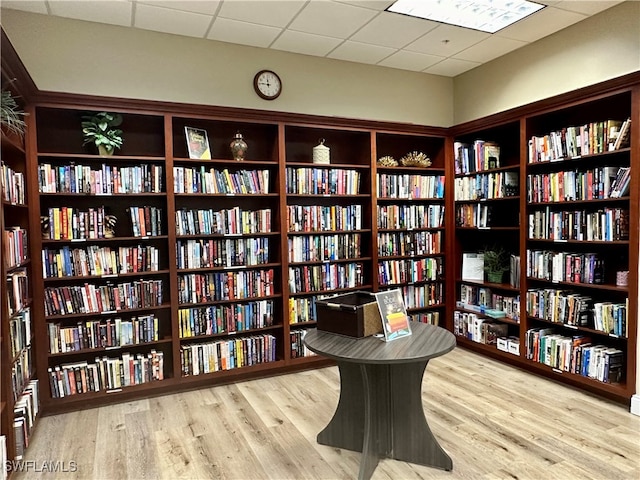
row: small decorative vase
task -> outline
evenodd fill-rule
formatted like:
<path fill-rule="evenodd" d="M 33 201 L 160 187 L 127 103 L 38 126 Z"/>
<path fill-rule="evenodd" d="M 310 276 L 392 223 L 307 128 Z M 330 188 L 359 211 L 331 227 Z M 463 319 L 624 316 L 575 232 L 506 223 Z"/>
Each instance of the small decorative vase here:
<path fill-rule="evenodd" d="M 244 140 L 242 134 L 238 131 L 233 139 L 230 144 L 230 149 L 233 156 L 234 160 L 238 161 L 242 161 L 248 148 L 248 146 Z"/>
<path fill-rule="evenodd" d="M 113 156 L 114 149 L 109 150 L 103 145 L 98 145 L 98 151 L 100 156 Z"/>
<path fill-rule="evenodd" d="M 315 164 L 330 164 L 330 148 L 324 145 L 326 139 L 321 138 L 318 145 L 313 148 L 312 162 Z"/>

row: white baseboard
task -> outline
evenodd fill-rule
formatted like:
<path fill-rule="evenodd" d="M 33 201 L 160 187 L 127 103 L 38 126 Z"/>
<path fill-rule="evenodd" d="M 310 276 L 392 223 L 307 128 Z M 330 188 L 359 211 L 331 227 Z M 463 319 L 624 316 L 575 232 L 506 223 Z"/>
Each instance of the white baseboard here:
<path fill-rule="evenodd" d="M 632 396 L 631 400 L 630 413 L 634 414 L 635 415 L 640 416 L 640 394 L 636 394 Z"/>

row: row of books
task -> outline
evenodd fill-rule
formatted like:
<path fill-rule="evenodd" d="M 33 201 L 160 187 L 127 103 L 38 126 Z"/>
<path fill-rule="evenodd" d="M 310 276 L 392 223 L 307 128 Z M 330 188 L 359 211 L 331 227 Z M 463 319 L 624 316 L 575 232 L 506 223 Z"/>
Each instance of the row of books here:
<path fill-rule="evenodd" d="M 492 226 L 493 220 L 493 207 L 485 204 L 465 204 L 461 205 L 456 205 L 456 227 L 484 228 L 488 228 Z"/>
<path fill-rule="evenodd" d="M 28 306 L 9 319 L 9 328 L 11 359 L 15 358 L 21 351 L 31 345 L 32 326 L 31 319 L 31 312 Z"/>
<path fill-rule="evenodd" d="M 440 326 L 441 312 L 437 310 L 422 312 L 417 312 L 409 313 L 409 317 L 410 321 L 413 321 L 433 325 Z"/>
<path fill-rule="evenodd" d="M 519 183 L 518 172 L 512 171 L 502 171 L 493 173 L 477 174 L 474 176 L 456 178 L 454 182 L 454 192 L 456 201 L 494 199 L 511 197 L 519 195 Z"/>
<path fill-rule="evenodd" d="M 270 300 L 259 300 L 242 304 L 220 305 L 204 307 L 184 308 L 178 310 L 180 338 L 189 338 L 197 336 L 242 332 L 248 330 L 268 327 L 273 325 L 274 309 L 274 302 Z"/>
<path fill-rule="evenodd" d="M 397 260 L 388 260 L 380 261 L 378 265 L 378 280 L 380 285 L 388 285 L 418 282 L 435 281 L 443 278 L 444 272 L 444 267 L 443 258 L 436 258 L 411 259 Z"/>
<path fill-rule="evenodd" d="M 98 195 L 103 194 L 125 194 L 158 193 L 162 192 L 164 174 L 162 165 L 156 165 L 142 164 L 138 166 L 128 166 L 120 167 L 103 164 L 97 169 L 87 165 L 53 165 L 45 163 L 38 166 L 39 193 L 81 193 Z"/>
<path fill-rule="evenodd" d="M 203 166 L 196 168 L 175 166 L 174 170 L 174 193 L 183 194 L 268 194 L 270 190 L 270 170 L 240 170 L 231 172 L 227 169 L 220 170 Z"/>
<path fill-rule="evenodd" d="M 529 163 L 560 161 L 564 159 L 596 154 L 623 148 L 629 145 L 630 118 L 625 121 L 612 119 L 578 126 L 571 126 L 552 132 L 543 136 L 532 136 L 528 143 L 529 155 Z"/>
<path fill-rule="evenodd" d="M 43 278 L 58 278 L 78 276 L 116 276 L 120 274 L 159 271 L 159 251 L 157 247 L 151 246 L 124 246 L 115 248 L 92 245 L 85 248 L 72 248 L 67 246 L 57 249 L 45 247 L 42 251 Z"/>
<path fill-rule="evenodd" d="M 444 221 L 444 213 L 445 209 L 444 205 L 377 205 L 377 225 L 379 229 L 405 229 L 442 228 Z"/>
<path fill-rule="evenodd" d="M 419 231 L 393 232 L 378 233 L 378 252 L 379 256 L 408 256 L 438 254 L 442 252 L 442 232 Z"/>
<path fill-rule="evenodd" d="M 216 301 L 235 300 L 270 296 L 274 294 L 274 269 L 266 270 L 250 270 L 234 272 L 217 272 L 202 274 L 185 274 L 178 277 L 179 284 L 178 297 L 180 304 L 197 303 L 202 303 Z"/>
<path fill-rule="evenodd" d="M 298 266 L 289 268 L 289 290 L 291 294 L 303 293 L 327 290 L 354 288 L 364 285 L 363 263 L 327 263 L 320 265 Z"/>
<path fill-rule="evenodd" d="M 151 350 L 148 354 L 141 353 L 135 354 L 123 352 L 120 357 L 111 358 L 106 356 L 95 358 L 95 363 L 81 362 L 64 364 L 48 368 L 50 389 L 52 398 L 60 398 L 83 393 L 114 390 L 118 390 L 124 387 L 164 380 L 164 355 L 162 351 Z"/>
<path fill-rule="evenodd" d="M 306 297 L 289 297 L 289 323 L 291 324 L 317 321 L 317 317 L 316 300 L 324 298 L 321 296 L 310 296 Z"/>
<path fill-rule="evenodd" d="M 49 287 L 44 290 L 46 315 L 66 315 L 92 313 L 116 312 L 122 310 L 156 307 L 162 305 L 163 293 L 163 280 L 138 280 L 119 284 L 96 285 L 85 283 L 84 285 L 53 287 Z"/>
<path fill-rule="evenodd" d="M 5 287 L 7 292 L 9 316 L 12 316 L 23 309 L 29 303 L 29 282 L 26 268 L 20 268 L 7 274 Z"/>
<path fill-rule="evenodd" d="M 286 167 L 286 193 L 291 194 L 314 195 L 356 195 L 360 193 L 361 172 L 360 171 L 336 168 L 327 169 L 323 168 L 302 168 Z"/>
<path fill-rule="evenodd" d="M 205 343 L 198 343 L 182 345 L 180 352 L 180 356 L 183 376 L 197 375 L 267 363 L 276 362 L 276 338 L 269 334 L 263 334 Z"/>
<path fill-rule="evenodd" d="M 290 332 L 290 354 L 291 358 L 296 358 L 307 357 L 312 356 L 317 354 L 308 349 L 304 343 L 304 336 L 308 333 L 309 329 L 298 329 Z"/>
<path fill-rule="evenodd" d="M 253 238 L 233 238 L 201 240 L 177 240 L 177 268 L 182 269 L 223 267 L 252 266 L 269 263 L 270 253 L 269 245 L 270 239 L 266 237 L 257 237 Z"/>
<path fill-rule="evenodd" d="M 492 345 L 497 345 L 498 338 L 508 336 L 508 325 L 503 323 L 495 322 L 487 318 L 483 318 L 477 314 L 468 312 L 464 312 L 456 310 L 454 313 L 454 319 L 453 334 L 464 337 L 474 342 Z"/>
<path fill-rule="evenodd" d="M 41 218 L 43 237 L 55 240 L 100 239 L 98 238 L 106 238 L 105 221 L 107 215 L 104 205 L 96 208 L 90 208 L 87 210 L 71 207 L 53 207 L 48 209 L 48 216 Z"/>
<path fill-rule="evenodd" d="M 229 235 L 250 234 L 271 232 L 272 213 L 270 209 L 253 210 L 243 210 L 237 206 L 229 209 L 218 210 L 210 209 L 181 209 L 176 211 L 176 235 Z"/>
<path fill-rule="evenodd" d="M 495 311 L 500 312 L 502 316 L 518 321 L 520 317 L 520 295 L 506 295 L 497 292 L 489 288 L 466 284 L 460 284 L 460 298 L 459 302 L 463 303 L 463 308 L 469 309 L 469 306 L 476 306 Z M 486 313 L 482 311 L 479 313 Z"/>
<path fill-rule="evenodd" d="M 560 252 L 544 250 L 527 250 L 527 277 L 542 279 L 554 282 L 567 282 L 593 284 L 603 284 L 605 280 L 604 271 L 605 262 L 595 253 Z"/>
<path fill-rule="evenodd" d="M 444 198 L 445 177 L 442 175 L 420 175 L 398 174 L 385 174 L 377 173 L 377 186 L 376 191 L 378 198 L 417 199 L 439 199 Z"/>
<path fill-rule="evenodd" d="M 444 303 L 444 285 L 441 283 L 429 283 L 431 284 L 415 285 L 406 285 L 401 288 L 402 293 L 406 308 L 413 309 L 418 308 L 422 308 L 436 305 L 440 305 Z"/>
<path fill-rule="evenodd" d="M 34 353 L 31 344 L 21 350 L 17 356 L 13 359 L 13 363 L 11 365 L 11 382 L 13 401 L 16 402 L 28 386 L 30 381 L 33 377 L 35 370 L 35 364 Z"/>
<path fill-rule="evenodd" d="M 526 358 L 544 364 L 561 371 L 577 374 L 607 383 L 618 383 L 624 380 L 624 352 L 616 348 L 592 343 L 591 339 L 587 336 L 577 335 L 571 337 L 559 334 L 555 328 L 535 328 L 527 330 L 525 337 Z"/>
<path fill-rule="evenodd" d="M 527 175 L 527 202 L 532 203 L 537 203 L 592 200 L 597 199 L 619 198 L 629 194 L 630 182 L 630 167 L 615 167 L 607 166 L 584 171 L 565 171 Z"/>
<path fill-rule="evenodd" d="M 29 258 L 28 245 L 28 239 L 27 230 L 19 226 L 15 226 L 10 229 L 7 229 L 2 232 L 4 249 L 3 256 L 6 268 L 12 268 L 21 265 Z"/>
<path fill-rule="evenodd" d="M 495 142 L 477 139 L 472 144 L 458 141 L 454 142 L 454 162 L 455 174 L 466 174 L 498 168 L 500 167 L 500 146 Z"/>
<path fill-rule="evenodd" d="M 627 337 L 627 321 L 628 299 L 624 302 L 596 301 L 590 296 L 584 295 L 574 292 L 555 289 L 532 289 L 527 292 L 526 305 L 528 315 L 555 323 L 561 323 L 567 325 L 591 328 L 605 333 L 623 337 Z"/>
<path fill-rule="evenodd" d="M 39 395 L 39 382 L 37 378 L 29 381 L 25 387 L 24 391 L 16 401 L 13 408 L 13 424 L 15 447 L 15 456 L 13 460 L 22 460 L 30 442 L 35 422 L 40 410 Z M 3 463 L 1 469 L 5 470 L 5 464 Z"/>
<path fill-rule="evenodd" d="M 361 234 L 357 233 L 347 233 L 345 234 L 321 235 L 289 236 L 288 240 L 288 254 L 289 262 L 308 262 L 327 261 L 347 259 L 358 259 L 361 255 Z"/>
<path fill-rule="evenodd" d="M 291 232 L 300 232 L 343 231 L 358 230 L 362 229 L 362 205 L 350 205 L 346 206 L 338 205 L 325 206 L 315 205 L 311 206 L 303 205 L 289 205 L 287 208 L 287 218 L 288 230 Z"/>
<path fill-rule="evenodd" d="M 629 210 L 621 208 L 606 208 L 595 211 L 578 210 L 553 212 L 547 209 L 533 212 L 528 215 L 529 225 L 529 239 L 542 239 L 560 241 L 567 240 L 590 241 L 617 241 L 629 239 Z"/>
<path fill-rule="evenodd" d="M 132 206 L 128 209 L 130 214 L 133 236 L 136 237 L 159 236 L 163 234 L 163 211 L 161 208 L 153 206 Z"/>
<path fill-rule="evenodd" d="M 22 205 L 26 203 L 26 198 L 25 177 L 23 172 L 17 172 L 3 162 L 2 161 L 0 169 L 0 177 L 2 188 L 2 199 L 7 202 L 14 204 L 18 204 Z"/>
<path fill-rule="evenodd" d="M 120 318 L 79 321 L 73 326 L 65 326 L 59 323 L 48 323 L 49 352 L 53 354 L 73 352 L 86 349 L 113 348 L 152 342 L 159 340 L 159 318 L 152 314 L 131 317 L 128 321 Z"/>
<path fill-rule="evenodd" d="M 291 343 L 291 358 L 294 358 L 311 357 L 317 354 L 308 349 L 304 342 L 304 338 L 309 330 L 308 328 L 301 328 L 296 330 L 292 330 L 289 334 L 289 336 Z"/>

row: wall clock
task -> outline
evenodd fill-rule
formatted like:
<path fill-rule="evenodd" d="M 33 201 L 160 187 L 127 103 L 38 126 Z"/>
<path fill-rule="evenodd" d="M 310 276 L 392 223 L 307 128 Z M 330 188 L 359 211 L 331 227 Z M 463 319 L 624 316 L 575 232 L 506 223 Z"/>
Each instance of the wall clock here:
<path fill-rule="evenodd" d="M 261 70 L 254 76 L 254 88 L 257 94 L 262 98 L 266 100 L 274 100 L 282 93 L 282 82 L 279 76 L 274 72 L 270 70 Z"/>

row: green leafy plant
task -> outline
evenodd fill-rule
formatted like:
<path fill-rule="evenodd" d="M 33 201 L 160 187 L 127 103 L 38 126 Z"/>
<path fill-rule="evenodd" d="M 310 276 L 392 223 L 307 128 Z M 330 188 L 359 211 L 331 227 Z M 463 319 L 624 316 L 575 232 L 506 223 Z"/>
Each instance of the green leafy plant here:
<path fill-rule="evenodd" d="M 485 247 L 482 253 L 484 254 L 484 269 L 488 276 L 490 281 L 493 279 L 497 279 L 501 282 L 504 273 L 510 269 L 510 253 L 502 247 L 494 245 L 490 247 Z"/>
<path fill-rule="evenodd" d="M 122 117 L 120 114 L 107 112 L 97 112 L 82 117 L 82 129 L 85 141 L 83 145 L 92 143 L 96 145 L 100 151 L 109 155 L 113 153 L 116 148 L 121 148 L 124 140 L 122 136 L 123 134 L 122 129 L 114 128 L 121 125 L 122 121 Z"/>
<path fill-rule="evenodd" d="M 7 132 L 13 133 L 23 138 L 26 128 L 26 124 L 24 120 L 25 113 L 18 104 L 13 96 L 11 91 L 2 89 L 1 93 L 0 114 L 0 123 Z"/>

